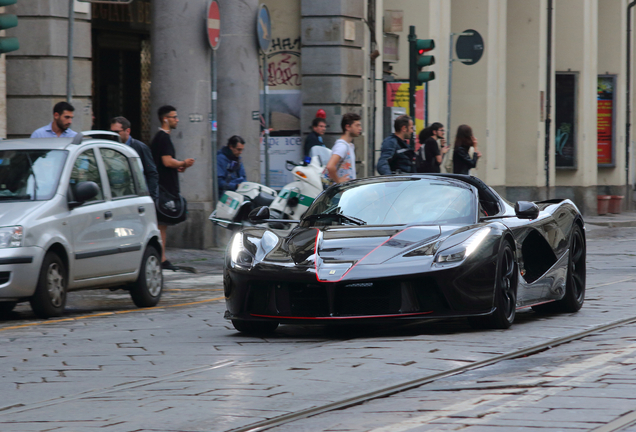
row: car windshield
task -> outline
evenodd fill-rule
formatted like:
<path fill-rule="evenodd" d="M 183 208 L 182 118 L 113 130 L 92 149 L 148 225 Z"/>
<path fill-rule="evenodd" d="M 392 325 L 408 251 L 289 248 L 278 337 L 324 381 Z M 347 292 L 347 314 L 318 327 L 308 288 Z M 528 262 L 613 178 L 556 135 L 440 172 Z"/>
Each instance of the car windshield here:
<path fill-rule="evenodd" d="M 26 150 L 8 150 L 0 151 L 0 201 L 37 200 L 49 200 L 56 192 L 61 172 L 67 157 L 67 151 L 61 150 Z"/>
<path fill-rule="evenodd" d="M 331 188 L 317 198 L 305 215 L 302 222 L 304 226 L 324 226 L 346 224 L 369 225 L 436 224 L 471 224 L 477 221 L 477 203 L 475 194 L 469 186 L 448 181 L 441 181 L 436 179 L 418 178 L 407 179 L 398 178 L 394 180 L 364 181 Z"/>

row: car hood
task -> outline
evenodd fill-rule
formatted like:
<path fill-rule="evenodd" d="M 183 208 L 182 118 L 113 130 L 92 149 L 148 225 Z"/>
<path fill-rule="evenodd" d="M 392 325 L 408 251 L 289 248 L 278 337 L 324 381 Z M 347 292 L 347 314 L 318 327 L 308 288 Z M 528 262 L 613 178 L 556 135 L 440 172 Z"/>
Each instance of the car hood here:
<path fill-rule="evenodd" d="M 26 217 L 44 205 L 47 201 L 28 201 L 6 202 L 0 201 L 0 226 L 8 226 L 19 225 L 24 219 Z"/>
<path fill-rule="evenodd" d="M 328 264 L 332 265 L 343 264 L 349 265 L 364 260 L 365 264 L 382 263 L 393 257 L 416 247 L 430 242 L 440 237 L 442 231 L 440 226 L 432 226 L 388 227 L 340 227 L 321 230 L 314 228 L 297 228 L 280 242 L 277 247 L 268 254 L 265 261 L 286 261 L 298 265 Z"/>

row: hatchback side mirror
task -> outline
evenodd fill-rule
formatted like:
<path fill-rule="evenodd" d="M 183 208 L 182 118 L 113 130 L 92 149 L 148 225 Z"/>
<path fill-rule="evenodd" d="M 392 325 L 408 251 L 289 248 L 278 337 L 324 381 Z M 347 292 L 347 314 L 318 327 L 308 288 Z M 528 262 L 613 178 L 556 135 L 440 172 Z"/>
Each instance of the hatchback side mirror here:
<path fill-rule="evenodd" d="M 99 186 L 95 182 L 89 181 L 77 183 L 74 188 L 73 193 L 75 200 L 68 203 L 70 209 L 80 206 L 92 198 L 93 198 L 99 194 Z"/>
<path fill-rule="evenodd" d="M 527 201 L 519 201 L 515 203 L 515 213 L 518 218 L 523 219 L 527 219 L 531 220 L 536 219 L 539 215 L 540 211 L 538 207 L 535 203 Z"/>
<path fill-rule="evenodd" d="M 262 221 L 270 219 L 270 212 L 269 207 L 263 206 L 253 209 L 248 215 L 248 219 L 252 222 L 262 222 Z"/>

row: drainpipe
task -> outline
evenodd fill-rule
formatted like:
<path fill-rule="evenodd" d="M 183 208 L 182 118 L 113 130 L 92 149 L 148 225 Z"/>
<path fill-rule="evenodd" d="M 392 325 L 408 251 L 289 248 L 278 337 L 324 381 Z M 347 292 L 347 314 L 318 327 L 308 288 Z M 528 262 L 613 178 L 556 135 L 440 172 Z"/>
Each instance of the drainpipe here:
<path fill-rule="evenodd" d="M 544 156 L 545 160 L 545 172 L 546 194 L 546 199 L 550 199 L 550 140 L 551 118 L 551 92 L 552 68 L 551 64 L 552 50 L 552 28 L 553 6 L 553 0 L 548 0 L 547 11 L 547 36 L 546 87 L 546 107 L 545 130 L 545 152 Z"/>
<path fill-rule="evenodd" d="M 626 185 L 626 202 L 629 204 L 631 200 L 630 193 L 629 165 L 630 163 L 630 139 L 631 117 L 631 96 L 630 92 L 631 84 L 631 10 L 636 4 L 636 0 L 632 0 L 627 7 L 627 31 L 626 80 L 626 111 L 625 154 L 626 158 L 625 163 Z"/>

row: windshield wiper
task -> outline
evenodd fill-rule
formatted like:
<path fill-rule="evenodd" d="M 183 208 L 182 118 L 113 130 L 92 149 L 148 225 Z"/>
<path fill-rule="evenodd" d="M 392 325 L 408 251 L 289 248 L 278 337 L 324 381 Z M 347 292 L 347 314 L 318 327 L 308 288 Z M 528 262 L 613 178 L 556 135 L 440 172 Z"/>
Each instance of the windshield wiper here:
<path fill-rule="evenodd" d="M 359 225 L 366 225 L 366 221 L 350 216 L 338 213 L 322 213 L 318 214 L 309 215 L 303 219 L 308 221 L 324 219 L 335 218 L 345 220 L 354 224 Z"/>

